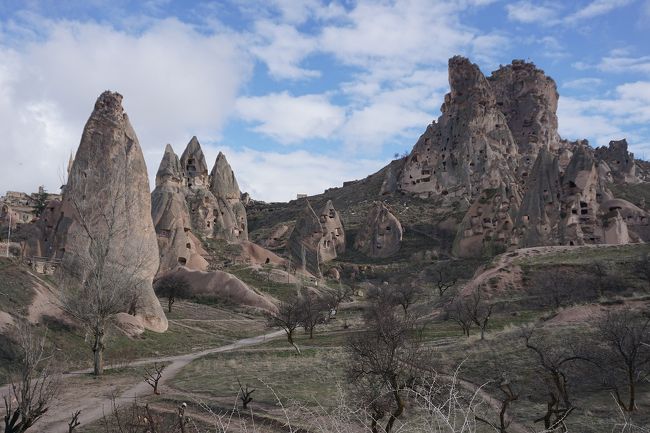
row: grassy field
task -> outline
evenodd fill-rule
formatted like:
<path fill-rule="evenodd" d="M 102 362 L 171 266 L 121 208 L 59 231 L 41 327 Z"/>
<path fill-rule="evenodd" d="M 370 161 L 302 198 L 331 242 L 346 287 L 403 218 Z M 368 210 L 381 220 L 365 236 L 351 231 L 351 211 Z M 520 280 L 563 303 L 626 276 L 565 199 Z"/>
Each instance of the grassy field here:
<path fill-rule="evenodd" d="M 337 392 L 337 386 L 344 382 L 342 371 L 344 360 L 341 350 L 333 348 L 318 348 L 304 349 L 301 356 L 297 355 L 291 347 L 278 349 L 250 350 L 219 354 L 196 360 L 186 367 L 172 382 L 173 386 L 179 390 L 210 398 L 235 400 L 239 389 L 237 379 L 255 389 L 254 402 L 266 406 L 274 406 L 278 400 L 287 403 L 291 400 L 298 401 L 306 405 L 314 405 L 321 404 L 327 406 L 334 403 L 332 398 Z"/>

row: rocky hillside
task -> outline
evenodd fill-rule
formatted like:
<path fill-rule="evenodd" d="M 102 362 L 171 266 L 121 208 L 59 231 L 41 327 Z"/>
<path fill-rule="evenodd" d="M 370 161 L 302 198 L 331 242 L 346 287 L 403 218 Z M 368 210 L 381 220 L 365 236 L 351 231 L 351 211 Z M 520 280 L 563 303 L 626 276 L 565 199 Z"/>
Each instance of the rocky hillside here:
<path fill-rule="evenodd" d="M 312 208 L 319 209 L 330 199 L 341 215 L 349 245 L 354 245 L 358 229 L 367 226 L 374 200 L 384 201 L 404 227 L 404 245 L 410 245 L 409 254 L 420 250 L 460 257 L 479 257 L 523 247 L 554 245 L 617 244 L 644 242 L 650 239 L 650 220 L 649 205 L 644 198 L 650 191 L 648 163 L 634 159 L 625 139 L 611 141 L 609 146 L 593 149 L 586 140 L 570 141 L 559 137 L 556 111 L 559 97 L 555 82 L 533 64 L 518 60 L 500 68 L 487 77 L 468 59 L 456 56 L 449 61 L 450 92 L 445 96 L 440 117 L 428 126 L 407 157 L 395 161 L 366 179 L 351 182 L 309 198 Z M 249 209 L 249 226 L 252 239 L 282 252 L 303 204 L 293 201 L 287 204 L 254 203 Z"/>

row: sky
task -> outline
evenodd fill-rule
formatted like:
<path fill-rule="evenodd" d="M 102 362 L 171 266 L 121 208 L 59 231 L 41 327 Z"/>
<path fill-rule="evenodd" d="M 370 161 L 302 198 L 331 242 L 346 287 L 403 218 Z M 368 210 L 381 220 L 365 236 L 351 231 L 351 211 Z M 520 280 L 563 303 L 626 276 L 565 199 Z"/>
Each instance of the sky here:
<path fill-rule="evenodd" d="M 109 89 L 120 93 L 143 150 L 152 183 L 167 142 L 180 154 L 194 134 L 203 146 L 210 169 L 219 151 L 226 153 L 242 189 L 261 201 L 288 201 L 300 193 L 317 194 L 344 181 L 363 178 L 412 148 L 425 127 L 439 116 L 444 94 L 448 91 L 447 60 L 457 54 L 468 56 L 486 74 L 515 59 L 530 60 L 555 79 L 561 96 L 558 111 L 560 134 L 567 139 L 587 138 L 593 146 L 605 145 L 611 140 L 626 137 L 635 156 L 650 160 L 650 0 L 578 0 L 574 1 L 432 0 L 227 0 L 210 2 L 163 0 L 1 0 L 0 5 L 0 196 L 7 190 L 35 191 L 41 184 L 54 193 L 64 181 L 68 156 L 77 149 L 84 125 L 100 92 Z"/>

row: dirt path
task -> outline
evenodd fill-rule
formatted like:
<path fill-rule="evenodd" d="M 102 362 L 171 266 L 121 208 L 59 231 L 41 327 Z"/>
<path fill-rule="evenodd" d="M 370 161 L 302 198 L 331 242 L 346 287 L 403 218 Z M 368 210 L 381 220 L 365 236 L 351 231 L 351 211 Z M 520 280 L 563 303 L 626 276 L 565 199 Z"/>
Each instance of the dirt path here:
<path fill-rule="evenodd" d="M 34 427 L 34 433 L 41 432 L 46 433 L 68 433 L 68 422 L 72 413 L 77 410 L 81 410 L 80 420 L 83 425 L 87 425 L 99 419 L 111 410 L 111 394 L 117 389 L 127 389 L 117 394 L 116 401 L 117 405 L 123 405 L 133 401 L 137 397 L 143 397 L 151 394 L 151 387 L 139 378 L 130 380 L 125 383 L 118 380 L 108 385 L 103 383 L 100 390 L 97 386 L 87 385 L 82 387 L 75 383 L 80 375 L 91 373 L 93 369 L 88 369 L 67 373 L 63 377 L 62 388 L 65 390 L 48 412 Z M 184 355 L 155 357 L 140 359 L 129 363 L 124 367 L 136 367 L 156 362 L 163 363 L 169 363 L 160 382 L 161 386 L 176 376 L 180 370 L 194 360 L 210 354 L 219 353 L 259 344 L 282 335 L 282 330 L 236 341 L 230 344 Z M 0 389 L 0 395 L 5 395 L 9 390 L 9 386 L 5 386 Z"/>

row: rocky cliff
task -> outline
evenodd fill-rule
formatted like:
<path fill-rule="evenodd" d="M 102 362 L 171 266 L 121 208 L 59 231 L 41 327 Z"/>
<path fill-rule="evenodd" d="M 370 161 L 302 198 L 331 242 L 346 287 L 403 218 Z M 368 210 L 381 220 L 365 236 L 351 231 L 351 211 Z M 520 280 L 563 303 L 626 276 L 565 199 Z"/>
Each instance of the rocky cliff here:
<path fill-rule="evenodd" d="M 608 184 L 633 184 L 645 181 L 641 165 L 628 150 L 626 140 L 612 141 L 608 147 L 592 149 L 585 140 L 572 142 L 562 139 L 558 133 L 557 107 L 559 95 L 554 81 L 532 63 L 516 60 L 485 77 L 476 65 L 458 55 L 449 61 L 450 92 L 445 96 L 440 117 L 428 126 L 401 167 L 393 163 L 386 171 L 381 190 L 382 194 L 406 193 L 433 200 L 442 198 L 445 206 L 466 212 L 457 227 L 453 251 L 458 256 L 475 256 L 523 246 L 598 243 L 625 243 L 647 239 L 648 212 L 622 199 L 614 206 L 604 206 L 613 196 Z"/>

